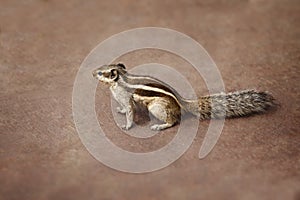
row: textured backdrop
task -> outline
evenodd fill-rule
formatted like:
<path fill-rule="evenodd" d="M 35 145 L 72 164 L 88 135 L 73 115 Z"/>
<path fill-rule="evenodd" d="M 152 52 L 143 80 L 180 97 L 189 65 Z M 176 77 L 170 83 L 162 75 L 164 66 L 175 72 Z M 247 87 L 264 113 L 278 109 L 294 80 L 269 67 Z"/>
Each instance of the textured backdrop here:
<path fill-rule="evenodd" d="M 259 0 L 203 1 L 133 1 L 125 0 L 95 1 L 23 0 L 0 0 L 0 180 L 0 199 L 30 200 L 35 199 L 215 199 L 300 199 L 300 135 L 299 131 L 300 117 L 299 98 L 300 66 L 300 2 L 296 0 L 284 0 L 264 1 Z M 171 28 L 189 35 L 203 45 L 215 61 L 221 73 L 227 91 L 250 88 L 270 91 L 282 106 L 277 111 L 263 115 L 226 121 L 221 137 L 213 151 L 203 161 L 197 158 L 199 148 L 203 140 L 208 121 L 201 122 L 200 128 L 192 146 L 181 158 L 167 168 L 153 173 L 137 175 L 122 173 L 106 167 L 91 156 L 82 144 L 75 129 L 72 117 L 72 89 L 77 70 L 85 57 L 96 45 L 113 34 L 133 28 L 145 26 L 154 26 Z M 172 138 L 177 127 L 168 130 L 150 140 L 140 141 L 124 136 L 112 120 L 103 119 L 106 128 L 111 131 L 110 138 L 121 146 L 133 151 L 148 150 L 161 146 Z M 122 59 L 129 67 L 155 60 L 179 68 L 184 75 L 192 73 L 183 61 L 161 52 L 148 50 L 127 55 Z M 190 79 L 198 93 L 208 94 L 199 77 L 191 75 Z M 103 86 L 97 88 L 97 96 L 109 95 L 109 91 Z M 98 102 L 97 106 L 111 115 L 109 107 Z M 104 114 L 100 109 L 96 109 L 100 118 Z"/>

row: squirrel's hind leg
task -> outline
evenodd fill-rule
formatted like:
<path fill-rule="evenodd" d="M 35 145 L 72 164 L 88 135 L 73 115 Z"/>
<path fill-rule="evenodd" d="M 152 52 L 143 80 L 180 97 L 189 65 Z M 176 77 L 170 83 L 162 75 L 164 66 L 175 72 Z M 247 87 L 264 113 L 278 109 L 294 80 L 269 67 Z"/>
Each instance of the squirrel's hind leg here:
<path fill-rule="evenodd" d="M 169 100 L 171 99 L 168 99 L 158 98 L 149 103 L 147 107 L 149 112 L 156 118 L 165 123 L 163 124 L 155 124 L 151 126 L 151 130 L 162 130 L 173 126 L 179 121 L 180 117 L 180 110 L 179 106 L 173 105 L 171 106 L 168 104 L 173 103 L 175 103 Z"/>

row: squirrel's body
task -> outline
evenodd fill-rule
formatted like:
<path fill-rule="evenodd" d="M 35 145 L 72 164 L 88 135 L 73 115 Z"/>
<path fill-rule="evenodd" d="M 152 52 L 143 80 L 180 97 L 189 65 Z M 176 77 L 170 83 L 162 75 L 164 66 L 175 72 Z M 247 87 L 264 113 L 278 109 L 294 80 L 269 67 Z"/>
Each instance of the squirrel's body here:
<path fill-rule="evenodd" d="M 121 113 L 126 114 L 127 124 L 122 128 L 128 129 L 132 126 L 135 106 L 138 105 L 144 106 L 152 115 L 164 123 L 162 124 L 156 124 L 151 126 L 151 130 L 161 130 L 172 126 L 179 122 L 181 117 L 182 112 L 190 113 L 202 119 L 216 118 L 233 117 L 246 116 L 251 114 L 264 112 L 274 105 L 274 100 L 272 96 L 265 92 L 258 92 L 254 90 L 247 90 L 224 94 L 218 94 L 207 96 L 203 96 L 196 100 L 190 100 L 182 97 L 171 87 L 165 83 L 157 79 L 147 76 L 140 76 L 129 74 L 123 64 L 114 64 L 110 65 L 105 65 L 97 69 L 93 72 L 93 76 L 102 82 L 110 84 L 110 89 L 114 98 L 115 98 L 121 107 L 116 109 Z"/>

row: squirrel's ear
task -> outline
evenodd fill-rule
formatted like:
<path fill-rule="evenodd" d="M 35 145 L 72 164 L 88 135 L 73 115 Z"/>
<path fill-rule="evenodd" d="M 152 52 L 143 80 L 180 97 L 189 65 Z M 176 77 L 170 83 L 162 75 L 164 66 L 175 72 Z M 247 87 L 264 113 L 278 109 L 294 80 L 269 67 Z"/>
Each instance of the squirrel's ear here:
<path fill-rule="evenodd" d="M 116 64 L 124 69 L 126 69 L 125 65 L 122 63 L 120 63 Z"/>

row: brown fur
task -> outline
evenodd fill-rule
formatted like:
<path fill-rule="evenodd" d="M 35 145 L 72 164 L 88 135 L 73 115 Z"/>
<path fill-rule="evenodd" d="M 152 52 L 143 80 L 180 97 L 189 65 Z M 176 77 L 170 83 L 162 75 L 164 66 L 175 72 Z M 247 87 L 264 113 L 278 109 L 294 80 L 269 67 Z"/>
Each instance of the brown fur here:
<path fill-rule="evenodd" d="M 197 100 L 191 100 L 181 97 L 172 87 L 157 79 L 146 76 L 139 76 L 128 74 L 124 65 L 122 64 L 115 64 L 111 65 L 106 65 L 99 68 L 93 72 L 93 75 L 103 82 L 111 84 L 111 89 L 118 101 L 122 103 L 126 111 L 127 125 L 124 127 L 127 129 L 131 127 L 133 118 L 132 113 L 135 114 L 136 108 L 134 105 L 139 105 L 141 106 L 158 119 L 165 124 L 156 124 L 150 127 L 153 130 L 161 130 L 172 126 L 180 121 L 181 117 L 181 111 L 188 112 L 199 117 L 201 119 L 213 119 L 238 117 L 251 115 L 257 113 L 263 113 L 276 105 L 272 96 L 266 92 L 261 92 L 254 90 L 246 90 L 225 94 L 224 93 L 201 97 Z"/>
<path fill-rule="evenodd" d="M 231 93 L 225 94 L 218 94 L 207 96 L 200 97 L 198 101 L 190 102 L 189 110 L 191 113 L 200 113 L 200 119 L 208 119 L 212 118 L 217 119 L 227 117 L 225 118 L 239 117 L 246 116 L 258 113 L 263 113 L 272 108 L 277 107 L 273 96 L 266 92 L 261 92 L 254 90 L 242 90 L 244 91 L 239 91 Z M 197 106 L 194 105 L 198 102 L 198 112 L 197 111 Z"/>

